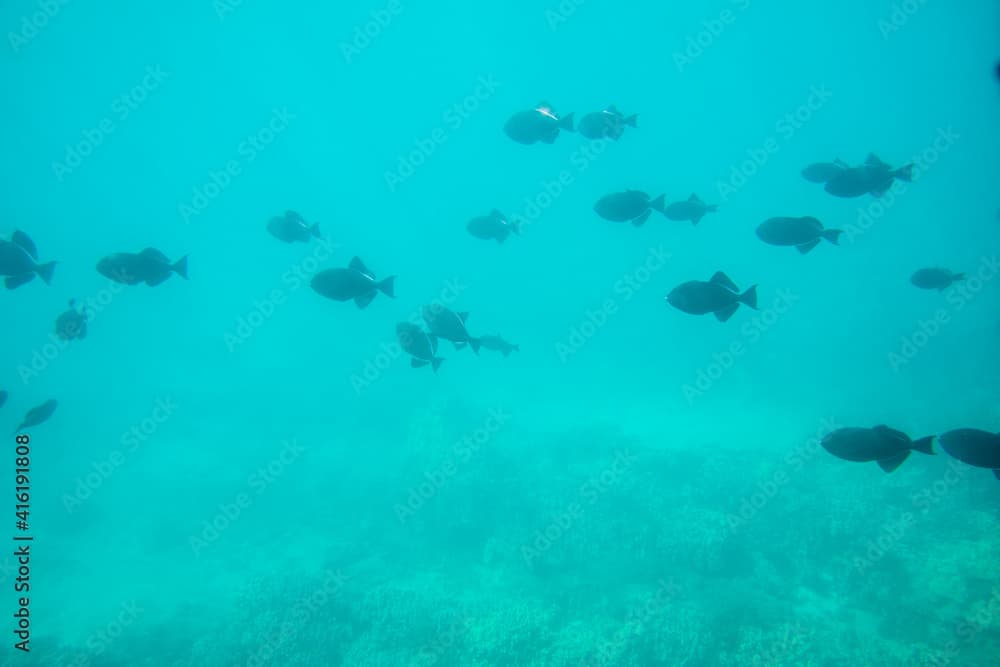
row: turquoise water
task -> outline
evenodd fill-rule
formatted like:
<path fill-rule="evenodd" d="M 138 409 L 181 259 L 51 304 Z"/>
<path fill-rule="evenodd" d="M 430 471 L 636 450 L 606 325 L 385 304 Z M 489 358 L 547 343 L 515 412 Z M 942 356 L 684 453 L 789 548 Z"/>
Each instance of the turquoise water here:
<path fill-rule="evenodd" d="M 965 426 L 1000 431 L 997 248 L 1000 10 L 995 2 L 699 2 L 425 3 L 370 1 L 331 6 L 209 0 L 153 8 L 127 3 L 15 0 L 0 8 L 4 88 L 2 234 L 27 231 L 43 259 L 59 261 L 50 287 L 38 280 L 3 294 L 2 422 L 9 430 L 29 408 L 55 397 L 60 407 L 31 435 L 31 652 L 14 649 L 16 559 L 0 559 L 8 642 L 2 663 L 55 666 L 320 665 L 685 665 L 992 665 L 1000 654 L 1000 483 L 986 470 L 916 453 L 894 473 L 832 457 L 817 442 L 834 427 L 887 424 L 918 438 Z M 508 357 L 440 344 L 441 369 L 411 368 L 394 330 L 434 301 L 465 312 L 473 335 L 500 334 L 521 348 Z M 501 131 L 509 117 L 543 100 L 577 118 L 612 104 L 640 119 L 617 143 L 563 132 L 552 145 L 518 145 Z M 878 198 L 837 199 L 799 176 L 803 166 L 836 158 L 858 165 L 872 152 L 895 166 L 915 163 L 914 178 Z M 602 220 L 592 210 L 598 197 L 627 188 L 684 201 L 692 192 L 720 208 L 695 226 L 655 215 L 642 227 Z M 726 323 L 672 309 L 663 298 L 674 286 L 723 270 L 743 289 L 758 283 L 759 312 L 743 307 Z M 114 284 L 94 269 L 101 257 L 153 246 L 174 260 L 189 254 L 190 281 L 175 276 L 155 288 Z M 308 285 L 316 272 L 344 266 L 356 255 L 380 278 L 396 275 L 395 299 L 380 295 L 365 309 L 321 298 Z M 839 248 L 825 242 L 807 255 L 761 243 L 753 231 L 767 217 L 807 215 L 845 232 Z M 326 240 L 286 246 L 266 233 L 267 220 L 288 208 L 319 224 Z M 472 238 L 464 224 L 497 208 L 523 228 L 503 244 Z M 925 265 L 965 271 L 971 279 L 944 293 L 916 290 L 908 276 Z M 86 340 L 60 341 L 53 324 L 72 297 L 90 316 Z"/>

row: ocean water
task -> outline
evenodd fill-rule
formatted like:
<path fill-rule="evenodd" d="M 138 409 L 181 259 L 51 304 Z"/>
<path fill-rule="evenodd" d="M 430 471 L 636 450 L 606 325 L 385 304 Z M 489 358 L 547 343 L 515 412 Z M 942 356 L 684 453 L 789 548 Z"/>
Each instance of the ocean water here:
<path fill-rule="evenodd" d="M 38 280 L 2 294 L 0 388 L 11 393 L 0 418 L 8 433 L 32 406 L 58 399 L 52 419 L 31 429 L 29 528 L 15 528 L 15 443 L 6 449 L 10 536 L 33 536 L 26 590 L 12 540 L 0 563 L 6 626 L 2 664 L 61 667 L 302 666 L 972 666 L 1000 665 L 1000 481 L 947 455 L 913 455 L 894 473 L 832 457 L 818 441 L 836 427 L 888 424 L 916 438 L 962 427 L 1000 431 L 997 157 L 1000 153 L 999 8 L 996 2 L 699 0 L 686 3 L 363 1 L 340 4 L 183 0 L 164 6 L 71 0 L 12 0 L 0 6 L 5 91 L 0 232 L 30 234 L 42 260 L 58 260 L 51 286 Z M 521 348 L 508 356 L 440 343 L 441 369 L 412 368 L 394 332 L 432 302 L 466 313 L 472 335 L 501 334 Z M 617 142 L 563 131 L 553 144 L 519 145 L 502 132 L 509 117 L 542 101 L 577 119 L 612 104 L 639 119 Z M 880 197 L 835 198 L 799 174 L 805 165 L 839 158 L 855 166 L 872 153 L 915 174 Z M 654 215 L 640 227 L 603 220 L 592 210 L 599 197 L 628 188 L 719 205 L 696 226 Z M 680 313 L 663 298 L 676 286 L 722 270 L 742 288 L 758 285 L 759 311 L 743 307 L 727 322 Z M 101 257 L 148 247 L 189 261 L 189 281 L 175 275 L 157 287 L 118 285 L 94 270 Z M 396 275 L 394 299 L 381 294 L 365 309 L 323 298 L 309 287 L 317 272 L 346 266 L 357 256 L 380 278 Z M 845 234 L 805 255 L 762 243 L 753 231 L 767 217 L 809 215 Z M 319 223 L 325 240 L 285 245 L 266 233 L 267 220 L 290 208 Z M 522 229 L 502 244 L 471 237 L 465 222 L 497 208 Z M 943 292 L 917 290 L 908 276 L 926 265 L 966 272 L 967 280 Z M 61 341 L 53 324 L 74 298 L 90 318 L 85 340 Z"/>

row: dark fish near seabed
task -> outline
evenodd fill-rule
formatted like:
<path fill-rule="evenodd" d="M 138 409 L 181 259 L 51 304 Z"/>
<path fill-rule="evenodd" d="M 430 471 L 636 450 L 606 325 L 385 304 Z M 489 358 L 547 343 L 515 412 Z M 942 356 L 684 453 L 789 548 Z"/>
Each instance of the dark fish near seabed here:
<path fill-rule="evenodd" d="M 495 240 L 499 243 L 503 243 L 511 233 L 520 234 L 519 224 L 507 220 L 505 216 L 499 211 L 495 209 L 488 215 L 474 218 L 467 223 L 467 229 L 473 237 L 485 240 Z"/>
<path fill-rule="evenodd" d="M 327 298 L 339 301 L 347 301 L 353 299 L 358 307 L 364 309 L 380 291 L 390 297 L 394 297 L 394 275 L 377 282 L 374 273 L 369 270 L 358 257 L 354 257 L 347 268 L 329 269 L 316 274 L 311 281 L 311 287 L 319 294 Z"/>
<path fill-rule="evenodd" d="M 916 451 L 930 455 L 934 455 L 933 446 L 934 435 L 913 441 L 906 434 L 883 425 L 870 428 L 844 428 L 831 432 L 823 438 L 821 444 L 828 452 L 841 459 L 856 462 L 875 462 L 887 473 L 894 471 L 907 459 L 911 451 Z"/>
<path fill-rule="evenodd" d="M 0 239 L 0 276 L 5 276 L 5 285 L 7 289 L 14 289 L 30 281 L 37 275 L 47 284 L 51 283 L 56 262 L 50 262 L 43 264 L 38 264 L 37 248 L 32 240 L 24 233 L 20 231 L 14 231 L 10 241 Z"/>
<path fill-rule="evenodd" d="M 1000 435 L 976 429 L 956 429 L 943 434 L 938 438 L 942 448 L 951 456 L 971 466 L 992 469 L 995 476 L 1000 480 Z"/>
<path fill-rule="evenodd" d="M 154 248 L 146 248 L 138 253 L 117 253 L 104 258 L 97 265 L 97 271 L 111 280 L 122 284 L 133 285 L 144 283 L 151 287 L 160 285 L 175 273 L 183 278 L 188 280 L 188 259 L 186 255 L 173 264 L 161 251 Z"/>
<path fill-rule="evenodd" d="M 713 313 L 719 321 L 725 322 L 735 313 L 741 303 L 757 310 L 757 299 L 756 284 L 741 294 L 738 287 L 721 271 L 714 274 L 709 282 L 697 281 L 688 281 L 678 286 L 667 295 L 666 300 L 674 307 L 686 313 L 697 315 Z"/>
<path fill-rule="evenodd" d="M 651 200 L 650 195 L 644 192 L 632 190 L 614 193 L 602 197 L 594 206 L 595 212 L 604 219 L 614 222 L 630 222 L 635 226 L 641 226 L 647 221 L 653 210 L 664 213 L 665 196 L 663 195 Z"/>
<path fill-rule="evenodd" d="M 444 359 L 436 356 L 438 344 L 437 338 L 425 332 L 418 326 L 409 322 L 402 322 L 396 325 L 397 339 L 402 349 L 411 355 L 411 367 L 419 368 L 430 364 L 435 374 Z"/>
<path fill-rule="evenodd" d="M 494 351 L 501 352 L 505 358 L 513 351 L 519 351 L 519 345 L 510 343 L 498 335 L 486 335 L 479 338 L 480 343 L 482 348 Z"/>
<path fill-rule="evenodd" d="M 39 425 L 49 419 L 57 408 L 58 404 L 56 400 L 50 400 L 28 411 L 21 423 L 13 432 L 16 433 L 24 429 Z"/>
<path fill-rule="evenodd" d="M 4 407 L 3 406 L 6 402 L 9 396 L 9 393 L 5 390 L 0 390 L 0 407 Z"/>
<path fill-rule="evenodd" d="M 697 225 L 706 213 L 715 212 L 719 209 L 716 205 L 707 205 L 695 194 L 691 194 L 688 200 L 674 203 L 669 205 L 664 212 L 667 218 L 676 221 L 690 221 L 694 224 Z"/>
<path fill-rule="evenodd" d="M 826 192 L 835 196 L 845 198 L 852 198 L 870 194 L 876 197 L 881 197 L 892 185 L 896 179 L 908 182 L 912 181 L 912 170 L 914 165 L 910 164 L 898 169 L 894 169 L 875 155 L 871 153 L 863 166 L 845 169 L 826 182 L 825 187 Z"/>
<path fill-rule="evenodd" d="M 925 268 L 917 271 L 911 276 L 910 281 L 914 286 L 923 289 L 935 289 L 939 291 L 943 291 L 949 287 L 955 282 L 965 280 L 966 277 L 964 273 L 954 273 L 949 270 L 940 268 Z"/>
<path fill-rule="evenodd" d="M 471 336 L 465 326 L 465 322 L 469 314 L 466 312 L 456 313 L 439 304 L 434 304 L 422 307 L 422 316 L 431 334 L 435 336 L 452 342 L 456 349 L 462 349 L 467 343 L 477 355 L 481 344 L 479 339 Z"/>
<path fill-rule="evenodd" d="M 839 245 L 839 238 L 843 231 L 833 229 L 827 230 L 819 220 L 813 217 L 776 217 L 767 220 L 757 227 L 756 233 L 759 238 L 766 243 L 777 246 L 795 246 L 801 254 L 806 254 L 814 248 L 824 239 L 835 245 Z"/>
<path fill-rule="evenodd" d="M 56 335 L 63 340 L 81 340 L 86 339 L 88 318 L 85 313 L 78 305 L 75 299 L 69 301 L 69 310 L 65 311 L 56 321 L 55 328 Z"/>
<path fill-rule="evenodd" d="M 286 211 L 284 216 L 272 217 L 268 223 L 267 229 L 272 236 L 286 243 L 307 242 L 314 238 L 322 239 L 318 223 L 308 224 L 301 215 L 293 211 Z"/>
<path fill-rule="evenodd" d="M 820 184 L 825 183 L 839 175 L 845 170 L 851 167 L 839 159 L 836 159 L 832 162 L 825 162 L 812 164 L 803 169 L 801 173 L 804 178 L 811 182 Z"/>
<path fill-rule="evenodd" d="M 573 114 L 571 113 L 563 117 L 557 115 L 551 105 L 545 102 L 541 102 L 533 109 L 520 112 L 511 117 L 504 126 L 504 132 L 516 142 L 528 145 L 540 142 L 549 144 L 554 143 L 559 134 L 560 130 L 573 131 Z"/>
<path fill-rule="evenodd" d="M 626 117 L 613 104 L 603 111 L 587 114 L 580 120 L 577 130 L 583 136 L 592 140 L 607 138 L 617 141 L 622 135 L 627 127 L 637 128 L 637 114 Z"/>

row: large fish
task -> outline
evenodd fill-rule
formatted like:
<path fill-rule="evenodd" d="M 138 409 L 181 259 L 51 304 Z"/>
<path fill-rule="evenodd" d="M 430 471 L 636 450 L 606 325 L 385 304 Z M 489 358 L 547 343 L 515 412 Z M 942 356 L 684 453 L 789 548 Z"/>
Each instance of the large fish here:
<path fill-rule="evenodd" d="M 518 112 L 507 121 L 504 127 L 504 132 L 516 142 L 529 145 L 540 142 L 548 144 L 554 143 L 559 134 L 560 130 L 574 131 L 572 112 L 564 117 L 558 116 L 551 105 L 545 102 L 540 102 L 534 109 Z"/>
<path fill-rule="evenodd" d="M 830 453 L 839 458 L 855 462 L 875 462 L 887 473 L 894 471 L 907 459 L 911 451 L 916 451 L 930 455 L 934 455 L 933 446 L 934 435 L 913 441 L 904 433 L 880 424 L 872 428 L 841 428 L 826 435 L 820 443 Z"/>
<path fill-rule="evenodd" d="M 56 262 L 38 264 L 37 248 L 32 240 L 25 233 L 15 230 L 10 241 L 0 239 L 0 276 L 5 276 L 5 285 L 7 289 L 14 289 L 30 281 L 37 275 L 47 284 L 51 283 Z"/>
<path fill-rule="evenodd" d="M 307 242 L 314 238 L 322 239 L 318 223 L 308 224 L 301 215 L 293 211 L 286 211 L 284 216 L 272 217 L 268 223 L 267 230 L 274 237 L 286 243 Z"/>
<path fill-rule="evenodd" d="M 666 299 L 670 305 L 686 313 L 697 315 L 713 313 L 719 321 L 725 322 L 733 315 L 741 303 L 757 310 L 757 299 L 756 284 L 742 293 L 733 281 L 720 271 L 715 273 L 708 282 L 698 281 L 688 281 L 678 286 L 667 295 Z"/>
<path fill-rule="evenodd" d="M 480 340 L 469 333 L 466 327 L 465 322 L 468 316 L 468 312 L 456 313 L 439 304 L 434 304 L 422 307 L 422 317 L 432 335 L 452 342 L 456 349 L 462 349 L 467 343 L 477 355 L 480 347 Z"/>
<path fill-rule="evenodd" d="M 319 294 L 327 298 L 339 301 L 354 300 L 358 308 L 365 308 L 375 297 L 380 292 L 394 298 L 394 284 L 395 276 L 391 276 L 380 281 L 376 281 L 375 274 L 366 267 L 360 258 L 354 257 L 350 262 L 347 268 L 338 268 L 325 270 L 316 274 L 311 281 L 311 287 Z"/>
<path fill-rule="evenodd" d="M 519 224 L 510 221 L 499 211 L 495 209 L 489 215 L 474 218 L 467 223 L 467 229 L 472 236 L 485 240 L 495 240 L 499 243 L 503 243 L 511 233 L 520 234 Z"/>
<path fill-rule="evenodd" d="M 626 116 L 613 105 L 602 111 L 588 114 L 582 117 L 577 128 L 578 132 L 583 136 L 592 140 L 607 138 L 617 141 L 622 135 L 627 127 L 637 128 L 637 114 Z"/>
<path fill-rule="evenodd" d="M 976 429 L 958 429 L 942 434 L 939 438 L 940 445 L 949 455 L 969 465 L 982 468 L 992 469 L 995 476 L 1000 480 L 1000 435 Z"/>
<path fill-rule="evenodd" d="M 718 209 L 717 205 L 709 205 L 704 202 L 695 194 L 691 194 L 687 200 L 673 203 L 666 207 L 664 212 L 667 218 L 676 221 L 689 221 L 693 224 L 697 225 L 706 213 L 716 212 Z"/>
<path fill-rule="evenodd" d="M 160 285 L 175 273 L 183 278 L 188 280 L 188 259 L 186 255 L 173 264 L 161 251 L 154 248 L 146 248 L 138 253 L 117 253 L 104 258 L 97 265 L 97 271 L 111 280 L 122 284 L 133 285 L 144 283 L 151 287 Z"/>
<path fill-rule="evenodd" d="M 875 155 L 871 153 L 863 166 L 844 169 L 825 183 L 825 191 L 837 197 L 848 198 L 858 197 L 868 194 L 879 197 L 889 190 L 893 183 L 897 179 L 908 182 L 912 180 L 912 164 L 900 168 L 894 169 Z"/>
<path fill-rule="evenodd" d="M 651 199 L 650 195 L 644 192 L 633 190 L 628 190 L 623 192 L 614 193 L 604 196 L 595 204 L 594 209 L 597 214 L 608 221 L 617 222 L 630 222 L 636 226 L 641 226 L 647 221 L 653 210 L 664 213 L 665 196 L 661 195 L 655 199 Z"/>
<path fill-rule="evenodd" d="M 58 405 L 57 400 L 50 400 L 28 411 L 21 423 L 15 430 L 14 434 L 26 428 L 36 426 L 46 421 L 52 416 Z"/>
<path fill-rule="evenodd" d="M 951 286 L 954 282 L 964 280 L 966 277 L 964 273 L 954 273 L 950 270 L 939 268 L 925 268 L 917 271 L 911 275 L 910 282 L 915 286 L 922 289 L 934 289 L 942 291 Z"/>
<path fill-rule="evenodd" d="M 827 230 L 819 220 L 813 217 L 777 217 L 766 220 L 756 230 L 757 236 L 766 243 L 777 246 L 795 246 L 801 254 L 806 254 L 819 244 L 822 238 L 835 245 L 839 245 L 839 237 L 843 231 L 832 229 Z"/>
<path fill-rule="evenodd" d="M 838 176 L 844 171 L 851 168 L 838 158 L 831 162 L 824 162 L 811 164 L 802 170 L 801 174 L 807 180 L 814 183 L 825 183 Z"/>
<path fill-rule="evenodd" d="M 444 359 L 436 355 L 438 344 L 437 338 L 428 334 L 418 326 L 409 322 L 402 322 L 396 325 L 397 340 L 404 351 L 411 355 L 411 367 L 419 368 L 430 364 L 435 374 Z"/>

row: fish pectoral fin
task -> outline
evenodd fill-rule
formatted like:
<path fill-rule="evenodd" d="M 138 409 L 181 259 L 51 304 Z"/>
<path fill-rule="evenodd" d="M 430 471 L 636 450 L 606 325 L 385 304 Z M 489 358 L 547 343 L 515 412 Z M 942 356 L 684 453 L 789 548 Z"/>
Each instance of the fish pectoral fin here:
<path fill-rule="evenodd" d="M 363 309 L 367 307 L 372 301 L 376 297 L 376 293 L 377 292 L 373 291 L 366 294 L 356 297 L 354 300 L 359 309 Z"/>
<path fill-rule="evenodd" d="M 720 310 L 715 311 L 714 314 L 720 322 L 727 322 L 738 309 L 739 303 L 734 303 Z"/>
<path fill-rule="evenodd" d="M 886 473 L 890 473 L 896 470 L 908 457 L 910 453 L 908 449 L 888 458 L 882 459 L 877 462 L 880 468 Z"/>
<path fill-rule="evenodd" d="M 819 239 L 815 239 L 808 243 L 796 246 L 796 247 L 800 254 L 807 254 L 816 247 L 820 243 Z"/>

